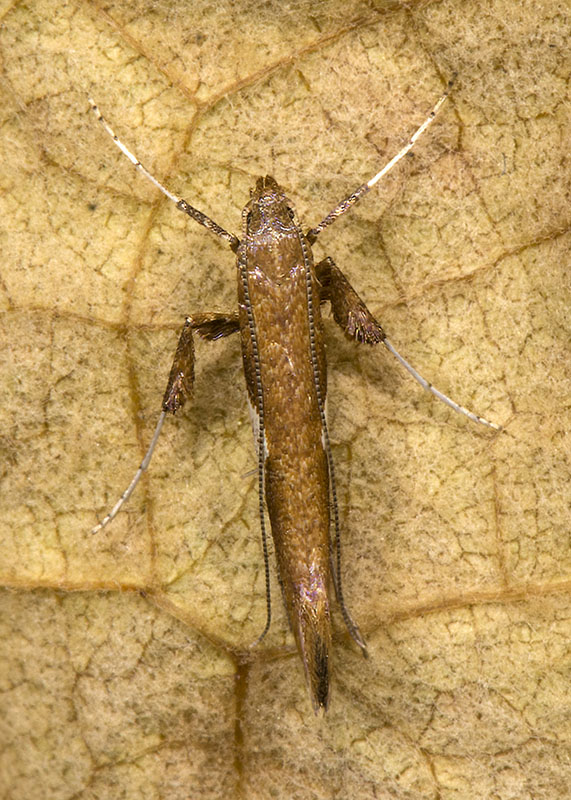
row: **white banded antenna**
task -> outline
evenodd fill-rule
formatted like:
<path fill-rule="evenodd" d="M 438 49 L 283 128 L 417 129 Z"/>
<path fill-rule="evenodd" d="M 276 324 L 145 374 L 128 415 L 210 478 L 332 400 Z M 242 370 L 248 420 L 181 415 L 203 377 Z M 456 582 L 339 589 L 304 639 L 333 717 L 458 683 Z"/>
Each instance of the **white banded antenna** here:
<path fill-rule="evenodd" d="M 92 98 L 88 98 L 92 110 L 103 127 L 119 149 L 144 176 L 170 200 L 175 204 L 177 208 L 185 213 L 197 222 L 219 237 L 225 240 L 235 253 L 239 245 L 238 238 L 224 229 L 205 214 L 197 209 L 185 200 L 171 192 L 147 170 L 141 162 L 126 146 L 115 133 L 102 114 L 98 106 Z"/>

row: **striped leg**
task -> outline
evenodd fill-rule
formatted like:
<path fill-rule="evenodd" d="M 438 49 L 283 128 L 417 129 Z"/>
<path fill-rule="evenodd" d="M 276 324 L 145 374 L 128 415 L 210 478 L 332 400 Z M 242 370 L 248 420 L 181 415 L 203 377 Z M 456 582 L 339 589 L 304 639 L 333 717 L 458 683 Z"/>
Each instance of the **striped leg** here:
<path fill-rule="evenodd" d="M 501 426 L 482 417 L 460 405 L 437 389 L 418 372 L 394 347 L 388 339 L 380 324 L 376 320 L 340 270 L 336 266 L 331 258 L 326 258 L 315 266 L 319 281 L 322 286 L 321 301 L 330 301 L 334 318 L 337 323 L 349 337 L 368 344 L 382 343 L 397 359 L 421 386 L 457 412 L 465 415 L 473 421 L 498 431 L 503 430 Z"/>
<path fill-rule="evenodd" d="M 196 330 L 204 339 L 213 340 L 227 336 L 239 330 L 238 313 L 228 314 L 211 313 L 187 317 L 178 342 L 162 403 L 162 409 L 151 442 L 143 459 L 126 490 L 122 494 L 109 513 L 90 532 L 96 534 L 112 521 L 132 494 L 149 465 L 163 426 L 167 413 L 175 414 L 191 395 L 194 381 L 194 347 L 192 331 Z"/>

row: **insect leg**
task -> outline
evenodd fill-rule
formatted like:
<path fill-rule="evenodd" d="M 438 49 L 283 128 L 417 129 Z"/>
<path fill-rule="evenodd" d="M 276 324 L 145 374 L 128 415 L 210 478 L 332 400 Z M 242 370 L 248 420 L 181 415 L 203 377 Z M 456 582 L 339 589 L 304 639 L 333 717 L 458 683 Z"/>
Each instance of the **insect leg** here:
<path fill-rule="evenodd" d="M 250 648 L 257 646 L 263 639 L 269 630 L 271 622 L 271 593 L 269 559 L 265 518 L 264 512 L 266 447 L 265 430 L 265 417 L 264 394 L 262 381 L 257 328 L 250 295 L 247 264 L 245 252 L 241 251 L 238 256 L 238 264 L 249 333 L 251 344 L 255 378 L 255 404 L 254 411 L 256 423 L 258 459 L 258 505 L 262 544 L 265 575 L 266 601 L 266 622 L 261 634 L 251 643 Z"/>
<path fill-rule="evenodd" d="M 210 341 L 213 341 L 239 331 L 240 327 L 238 312 L 230 314 L 215 313 L 199 314 L 192 315 L 192 326 L 199 334 L 203 338 Z"/>
<path fill-rule="evenodd" d="M 367 647 L 358 625 L 353 619 L 345 603 L 342 584 L 341 561 L 341 532 L 334 465 L 331 453 L 328 432 L 326 436 L 327 457 L 331 491 L 331 504 L 333 513 L 334 533 L 333 539 L 330 543 L 329 559 L 334 588 L 338 604 L 348 631 L 353 639 L 360 648 L 364 656 L 368 657 Z"/>
<path fill-rule="evenodd" d="M 304 254 L 306 281 L 306 289 L 311 360 L 313 371 L 313 377 L 321 423 L 322 437 L 327 463 L 329 479 L 330 507 L 330 516 L 333 520 L 334 536 L 329 545 L 329 559 L 332 577 L 337 600 L 346 626 L 352 638 L 361 649 L 364 656 L 367 657 L 367 648 L 357 623 L 353 620 L 344 600 L 341 578 L 341 547 L 340 522 L 337 495 L 335 471 L 331 448 L 317 356 L 314 311 L 314 297 L 312 283 L 312 272 L 309 268 L 309 259 L 306 249 L 301 236 L 302 247 Z M 321 301 L 321 291 L 315 299 L 318 306 Z M 327 701 L 321 704 L 326 707 Z"/>
<path fill-rule="evenodd" d="M 330 301 L 334 320 L 349 338 L 353 338 L 360 342 L 375 344 L 384 340 L 386 336 L 381 326 L 375 319 L 344 275 L 336 266 L 332 258 L 328 257 L 314 266 L 320 285 L 320 302 Z"/>
<path fill-rule="evenodd" d="M 176 205 L 178 209 L 189 215 L 193 219 L 213 233 L 228 242 L 235 253 L 239 245 L 237 237 L 227 231 L 216 223 L 210 218 L 192 206 L 183 199 L 173 194 L 150 173 L 133 153 L 123 143 L 117 136 L 102 114 L 95 102 L 89 97 L 91 109 L 105 130 L 120 150 L 143 175 L 152 183 L 170 200 Z"/>
<path fill-rule="evenodd" d="M 167 413 L 174 413 L 181 408 L 191 394 L 194 380 L 194 349 L 192 330 L 197 330 L 204 338 L 212 340 L 226 336 L 239 330 L 238 317 L 237 313 L 227 315 L 214 313 L 197 315 L 193 317 L 187 317 L 178 342 L 162 403 L 162 410 L 149 446 L 141 463 L 129 485 L 111 510 L 92 530 L 92 534 L 97 533 L 112 521 L 133 492 L 149 465 Z"/>
<path fill-rule="evenodd" d="M 489 421 L 460 405 L 437 389 L 418 372 L 394 347 L 388 339 L 381 326 L 375 319 L 343 274 L 336 266 L 331 258 L 327 258 L 316 265 L 316 273 L 323 288 L 321 292 L 321 300 L 331 302 L 334 319 L 340 326 L 348 337 L 370 344 L 382 343 L 397 359 L 421 386 L 457 412 L 465 415 L 473 421 L 500 431 L 502 426 Z"/>

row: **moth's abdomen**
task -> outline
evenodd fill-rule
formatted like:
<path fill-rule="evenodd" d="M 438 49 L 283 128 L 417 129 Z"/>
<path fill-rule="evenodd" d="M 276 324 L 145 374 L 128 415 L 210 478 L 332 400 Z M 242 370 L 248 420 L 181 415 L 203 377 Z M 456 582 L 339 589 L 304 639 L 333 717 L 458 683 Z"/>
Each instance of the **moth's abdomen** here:
<path fill-rule="evenodd" d="M 293 602 L 297 620 L 292 620 L 292 624 L 303 663 L 308 687 L 311 697 L 314 709 L 316 713 L 322 708 L 326 711 L 329 702 L 330 678 L 331 628 L 327 592 L 320 597 L 309 598 L 303 597 L 303 593 L 298 594 L 297 603 Z"/>
<path fill-rule="evenodd" d="M 279 576 L 288 617 L 304 667 L 307 684 L 315 711 L 328 706 L 331 665 L 330 578 L 329 549 L 329 516 L 327 463 L 320 439 L 315 441 L 310 453 L 295 461 L 287 456 L 275 457 L 276 442 L 269 437 L 269 455 L 266 461 L 266 498 L 276 553 Z M 287 451 L 287 442 L 282 442 L 283 448 Z"/>

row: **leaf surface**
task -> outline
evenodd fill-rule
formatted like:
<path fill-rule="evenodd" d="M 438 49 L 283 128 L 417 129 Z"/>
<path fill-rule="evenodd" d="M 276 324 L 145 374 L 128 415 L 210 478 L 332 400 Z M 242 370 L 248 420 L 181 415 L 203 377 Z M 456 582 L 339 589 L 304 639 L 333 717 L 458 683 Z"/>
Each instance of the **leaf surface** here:
<path fill-rule="evenodd" d="M 569 164 L 564 141 L 569 129 L 568 16 L 559 2 L 340 3 L 66 3 L 45 1 L 8 7 L 0 31 L 2 54 L 1 347 L 0 468 L 1 613 L 0 794 L 8 798 L 374 798 L 565 798 L 568 793 L 570 604 L 569 489 Z M 271 634 L 256 650 L 247 648 L 264 626 L 265 604 L 252 445 L 237 338 L 198 344 L 194 401 L 166 426 L 150 470 L 123 514 L 95 538 L 88 532 L 126 487 L 151 437 L 184 314 L 236 308 L 235 263 L 229 249 L 177 211 L 120 154 L 88 109 L 91 94 L 118 134 L 163 183 L 239 236 L 241 210 L 258 175 L 270 173 L 284 186 L 308 229 L 394 155 L 423 120 L 455 71 L 458 84 L 439 118 L 404 161 L 346 217 L 321 235 L 314 253 L 332 256 L 380 320 L 397 348 L 439 389 L 507 428 L 501 435 L 478 428 L 423 393 L 385 352 L 348 343 L 328 318 L 329 414 L 342 517 L 345 595 L 369 643 L 370 659 L 364 661 L 336 617 L 332 705 L 327 717 L 314 719 L 274 578 Z"/>

